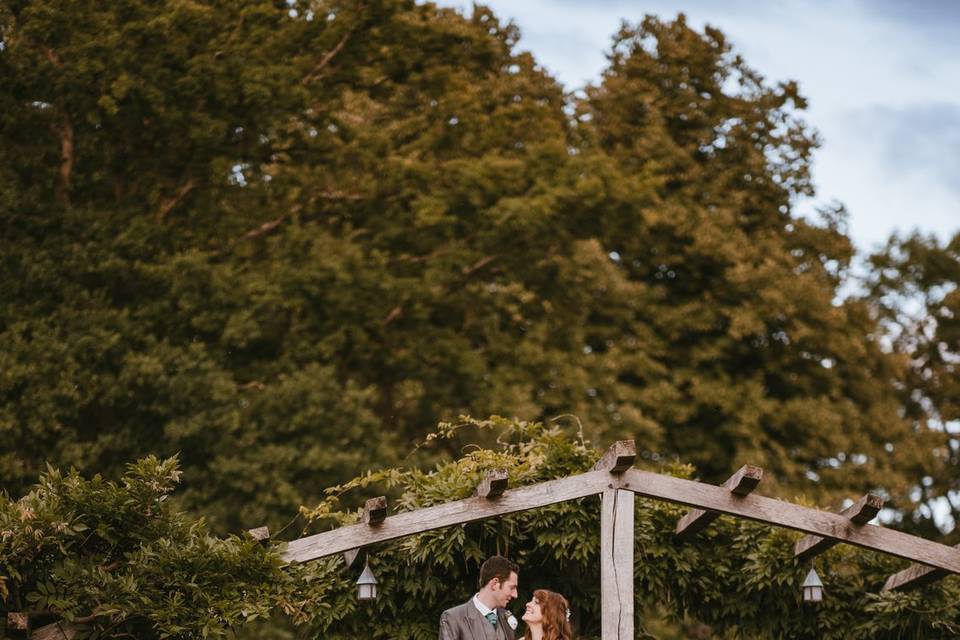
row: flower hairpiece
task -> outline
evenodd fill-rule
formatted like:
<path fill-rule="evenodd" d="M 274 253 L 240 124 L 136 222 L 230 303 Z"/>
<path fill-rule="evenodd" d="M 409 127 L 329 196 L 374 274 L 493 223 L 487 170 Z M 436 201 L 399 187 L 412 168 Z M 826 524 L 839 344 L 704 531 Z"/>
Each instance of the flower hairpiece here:
<path fill-rule="evenodd" d="M 571 618 L 571 611 L 568 607 L 566 610 L 566 621 L 569 622 Z"/>

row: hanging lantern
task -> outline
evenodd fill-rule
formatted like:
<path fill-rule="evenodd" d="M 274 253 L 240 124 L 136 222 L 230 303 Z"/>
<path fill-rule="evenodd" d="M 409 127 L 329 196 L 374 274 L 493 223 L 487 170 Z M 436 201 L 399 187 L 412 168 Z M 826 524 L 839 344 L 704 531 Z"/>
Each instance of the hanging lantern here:
<path fill-rule="evenodd" d="M 358 594 L 358 599 L 362 601 L 376 600 L 377 596 L 377 581 L 367 562 L 365 566 L 357 582 Z"/>
<path fill-rule="evenodd" d="M 823 597 L 823 585 L 818 575 L 814 569 L 811 569 L 806 578 L 803 584 L 803 599 L 804 603 L 815 604 L 821 602 Z"/>

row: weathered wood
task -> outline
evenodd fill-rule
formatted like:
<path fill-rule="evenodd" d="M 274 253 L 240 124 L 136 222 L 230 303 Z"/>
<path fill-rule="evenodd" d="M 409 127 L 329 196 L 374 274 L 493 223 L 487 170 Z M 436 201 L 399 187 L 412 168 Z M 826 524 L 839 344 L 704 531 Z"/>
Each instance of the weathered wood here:
<path fill-rule="evenodd" d="M 636 456 L 635 440 L 624 440 L 615 442 L 603 455 L 594 466 L 593 469 L 598 471 L 603 470 L 615 474 L 622 473 L 633 466 Z"/>
<path fill-rule="evenodd" d="M 491 470 L 486 472 L 484 477 L 478 486 L 475 495 L 489 499 L 495 499 L 502 495 L 507 488 L 508 482 L 508 473 L 504 470 Z"/>
<path fill-rule="evenodd" d="M 634 640 L 634 507 L 635 499 L 632 492 L 609 488 L 602 494 L 601 517 L 601 640 Z"/>
<path fill-rule="evenodd" d="M 853 525 L 860 526 L 865 525 L 876 516 L 883 507 L 884 501 L 882 497 L 874 494 L 867 494 L 859 499 L 856 503 L 841 511 L 839 515 L 847 517 Z M 798 560 L 805 561 L 818 555 L 838 544 L 838 540 L 813 535 L 809 535 L 802 538 L 795 543 L 794 554 Z"/>
<path fill-rule="evenodd" d="M 269 543 L 270 534 L 268 526 L 262 526 L 248 530 L 248 534 L 254 539 L 264 544 Z"/>
<path fill-rule="evenodd" d="M 6 627 L 7 631 L 16 633 L 22 637 L 28 637 L 31 630 L 31 621 L 29 613 L 25 612 L 8 612 Z"/>
<path fill-rule="evenodd" d="M 947 571 L 919 564 L 913 563 L 908 568 L 888 577 L 881 592 L 893 591 L 904 591 L 928 585 L 938 581 L 950 574 Z"/>
<path fill-rule="evenodd" d="M 703 530 L 719 516 L 718 512 L 696 509 L 692 509 L 679 520 L 676 526 L 675 533 L 678 539 L 683 540 L 688 539 Z M 753 465 L 744 465 L 721 485 L 737 496 L 744 496 L 750 494 L 760 482 L 763 472 L 761 468 Z"/>
<path fill-rule="evenodd" d="M 912 564 L 907 568 L 888 577 L 882 590 L 883 592 L 890 591 L 904 591 L 928 585 L 938 581 L 949 575 L 949 572 L 920 564 Z M 960 545 L 956 545 L 954 549 L 960 549 Z"/>
<path fill-rule="evenodd" d="M 360 548 L 354 548 L 356 549 L 351 549 L 344 552 L 343 555 L 347 568 L 348 567 L 352 566 L 358 556 L 360 552 Z"/>
<path fill-rule="evenodd" d="M 30 637 L 31 640 L 71 640 L 77 635 L 78 631 L 77 627 L 65 621 L 53 623 L 34 630 Z"/>
<path fill-rule="evenodd" d="M 846 517 L 753 494 L 741 497 L 733 495 L 725 488 L 663 475 L 631 469 L 620 478 L 620 486 L 642 496 L 719 512 L 826 537 L 947 570 L 953 573 L 960 573 L 960 550 L 901 532 L 872 525 L 855 526 Z"/>
<path fill-rule="evenodd" d="M 470 522 L 544 506 L 600 493 L 615 486 L 617 480 L 606 471 L 594 471 L 506 491 L 498 500 L 475 497 L 408 512 L 395 513 L 378 527 L 370 527 L 364 524 L 351 525 L 288 542 L 283 558 L 289 562 L 302 562 L 339 553 L 351 549 L 458 524 Z"/>
<path fill-rule="evenodd" d="M 367 500 L 364 507 L 362 518 L 362 522 L 372 526 L 379 526 L 384 522 L 387 516 L 387 500 L 385 496 L 378 496 Z"/>
<path fill-rule="evenodd" d="M 458 524 L 467 523 L 584 497 L 611 489 L 626 489 L 644 497 L 686 505 L 694 508 L 747 518 L 867 548 L 960 575 L 960 550 L 904 533 L 871 525 L 856 525 L 847 517 L 752 494 L 741 497 L 727 488 L 631 469 L 615 477 L 605 469 L 506 491 L 498 501 L 476 497 L 394 515 L 375 528 L 364 524 L 352 525 L 289 542 L 283 557 L 287 562 L 303 562 L 364 546 Z"/>

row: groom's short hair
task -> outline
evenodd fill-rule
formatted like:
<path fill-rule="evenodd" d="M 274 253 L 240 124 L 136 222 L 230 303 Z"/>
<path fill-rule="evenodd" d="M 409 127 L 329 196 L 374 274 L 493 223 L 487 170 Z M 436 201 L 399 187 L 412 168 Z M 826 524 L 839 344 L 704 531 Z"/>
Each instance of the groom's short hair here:
<path fill-rule="evenodd" d="M 481 589 L 489 583 L 492 579 L 498 578 L 502 584 L 509 579 L 511 573 L 519 573 L 519 566 L 501 555 L 496 555 L 489 558 L 482 564 L 480 569 L 479 586 Z"/>

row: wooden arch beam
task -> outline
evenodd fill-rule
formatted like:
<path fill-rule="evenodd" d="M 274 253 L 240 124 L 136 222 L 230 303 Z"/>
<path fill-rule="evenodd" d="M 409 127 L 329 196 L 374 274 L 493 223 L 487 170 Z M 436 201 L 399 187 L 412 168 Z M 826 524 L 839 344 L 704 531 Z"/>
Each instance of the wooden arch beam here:
<path fill-rule="evenodd" d="M 606 471 L 592 471 L 586 473 L 505 491 L 495 500 L 477 496 L 458 501 L 441 504 L 413 511 L 396 513 L 374 527 L 364 523 L 349 525 L 288 542 L 282 557 L 286 562 L 304 562 L 339 553 L 352 549 L 454 525 L 476 521 L 602 493 L 618 481 Z"/>

